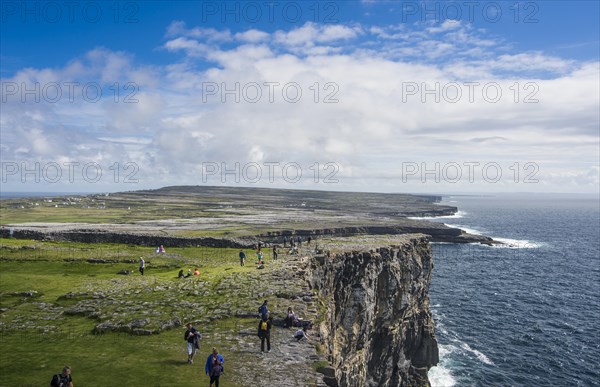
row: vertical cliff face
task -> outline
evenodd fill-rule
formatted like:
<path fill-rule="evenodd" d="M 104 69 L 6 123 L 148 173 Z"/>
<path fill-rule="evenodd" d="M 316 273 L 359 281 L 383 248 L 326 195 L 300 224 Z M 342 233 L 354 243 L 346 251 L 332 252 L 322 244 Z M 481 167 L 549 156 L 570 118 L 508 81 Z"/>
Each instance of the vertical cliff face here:
<path fill-rule="evenodd" d="M 325 317 L 319 327 L 329 359 L 336 371 L 335 375 L 339 386 L 428 386 L 427 370 L 438 362 L 438 350 L 434 332 L 435 328 L 429 307 L 428 291 L 433 264 L 430 246 L 424 236 L 397 237 L 392 244 L 384 247 L 367 246 L 365 251 L 352 251 L 333 253 L 315 260 L 310 268 L 311 287 L 318 290 L 325 307 Z"/>

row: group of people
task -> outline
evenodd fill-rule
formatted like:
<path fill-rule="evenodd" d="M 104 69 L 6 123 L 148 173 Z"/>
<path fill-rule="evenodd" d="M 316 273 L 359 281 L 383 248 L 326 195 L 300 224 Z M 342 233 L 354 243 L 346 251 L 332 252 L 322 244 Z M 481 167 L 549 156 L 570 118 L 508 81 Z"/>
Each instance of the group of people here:
<path fill-rule="evenodd" d="M 268 300 L 264 300 L 263 304 L 258 309 L 260 320 L 258 326 L 258 336 L 261 340 L 261 353 L 265 353 L 265 341 L 267 353 L 271 352 L 270 334 L 273 325 L 272 318 L 268 309 Z M 288 328 L 293 327 L 300 327 L 300 329 L 295 332 L 293 337 L 298 341 L 309 338 L 306 331 L 310 323 L 301 322 L 298 317 L 294 312 L 291 306 L 288 308 L 284 322 L 284 327 Z"/>
<path fill-rule="evenodd" d="M 291 236 L 288 241 L 288 237 L 286 236 L 283 237 L 283 243 L 284 247 L 287 247 L 287 244 L 289 240 L 290 246 L 291 247 L 301 247 L 302 243 L 302 236 L 298 235 L 295 237 Z M 307 239 L 307 244 L 310 245 L 312 240 L 312 236 L 308 236 Z"/>
<path fill-rule="evenodd" d="M 257 269 L 263 269 L 265 264 L 264 259 L 264 255 L 262 251 L 262 247 L 264 246 L 264 242 L 258 241 L 254 247 L 257 257 Z M 290 255 L 299 255 L 299 248 L 302 242 L 302 236 L 298 236 L 295 238 L 290 238 L 290 248 L 287 253 Z M 240 262 L 240 266 L 245 266 L 246 261 L 247 257 L 246 253 L 242 250 L 240 250 L 239 255 Z M 278 245 L 273 243 L 272 250 L 272 254 L 273 260 L 277 260 L 279 256 Z M 283 244 L 284 248 L 287 247 L 288 237 L 284 235 L 283 240 Z M 309 245 L 313 238 L 309 236 L 307 240 Z"/>
<path fill-rule="evenodd" d="M 182 268 L 178 273 L 178 278 L 188 278 L 192 276 L 199 276 L 200 274 L 199 269 L 197 268 L 195 268 L 193 272 L 193 274 L 191 269 L 188 269 L 187 275 L 186 273 L 184 276 L 184 271 Z"/>
<path fill-rule="evenodd" d="M 257 255 L 257 260 L 256 265 L 257 263 L 257 269 L 264 269 L 264 264 L 263 253 L 259 250 L 256 251 Z M 247 258 L 246 253 L 242 250 L 240 250 L 239 255 L 240 262 L 240 266 L 245 266 L 245 263 Z"/>
<path fill-rule="evenodd" d="M 219 379 L 224 371 L 223 363 L 224 365 L 224 358 L 214 346 L 211 353 L 207 358 L 205 365 L 205 372 L 208 377 L 210 377 L 210 387 L 219 387 Z M 200 340 L 202 336 L 195 328 L 191 322 L 186 324 L 187 329 L 184 334 L 184 338 L 186 342 L 186 347 L 188 355 L 188 364 L 193 364 L 194 356 L 200 348 Z"/>
<path fill-rule="evenodd" d="M 139 264 L 139 271 L 142 276 L 143 276 L 145 271 L 146 265 L 146 263 L 143 257 L 140 257 Z M 161 245 L 156 248 L 156 254 L 163 253 L 167 252 L 166 251 L 163 245 Z"/>
<path fill-rule="evenodd" d="M 265 353 L 265 342 L 267 353 L 271 352 L 271 332 L 273 325 L 273 320 L 268 309 L 268 300 L 264 300 L 262 305 L 258 309 L 260 320 L 258 326 L 258 335 L 261 340 L 261 353 Z M 224 372 L 224 358 L 214 346 L 210 355 L 207 357 L 205 365 L 205 373 L 210 379 L 210 387 L 218 387 L 220 377 Z M 203 335 L 195 328 L 191 322 L 187 322 L 184 337 L 188 357 L 187 364 L 193 364 L 194 358 L 200 347 L 200 341 Z M 297 330 L 293 337 L 298 341 L 309 338 L 306 332 L 308 324 L 304 324 L 299 319 L 290 305 L 287 310 L 286 316 L 284 322 L 284 327 L 288 328 L 301 326 L 301 329 Z M 70 367 L 65 366 L 60 374 L 54 375 L 51 381 L 51 387 L 73 387 Z"/>

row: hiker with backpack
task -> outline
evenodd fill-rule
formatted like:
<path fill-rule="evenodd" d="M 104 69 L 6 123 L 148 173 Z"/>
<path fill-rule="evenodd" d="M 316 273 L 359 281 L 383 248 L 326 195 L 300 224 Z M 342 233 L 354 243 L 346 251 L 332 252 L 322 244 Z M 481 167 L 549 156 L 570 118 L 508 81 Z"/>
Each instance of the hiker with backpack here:
<path fill-rule="evenodd" d="M 219 387 L 219 379 L 224 370 L 223 366 L 224 362 L 224 358 L 218 353 L 217 349 L 213 347 L 212 352 L 208 357 L 206 362 L 205 369 L 206 375 L 210 377 L 210 387 L 215 387 Z"/>
<path fill-rule="evenodd" d="M 71 374 L 71 369 L 69 366 L 65 366 L 63 369 L 61 374 L 55 374 L 52 379 L 51 382 L 50 386 L 55 387 L 73 387 L 73 384 Z"/>
<path fill-rule="evenodd" d="M 271 352 L 270 335 L 271 330 L 272 326 L 272 317 L 267 318 L 265 317 L 259 322 L 258 329 L 258 335 L 261 340 L 261 353 L 264 353 L 264 345 L 266 339 L 267 345 L 267 352 Z"/>

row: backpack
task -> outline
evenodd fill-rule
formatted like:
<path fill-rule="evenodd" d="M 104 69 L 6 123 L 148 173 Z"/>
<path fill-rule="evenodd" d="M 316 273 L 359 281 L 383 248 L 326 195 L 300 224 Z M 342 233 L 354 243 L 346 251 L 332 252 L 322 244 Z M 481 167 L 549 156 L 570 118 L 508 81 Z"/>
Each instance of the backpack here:
<path fill-rule="evenodd" d="M 267 315 L 268 311 L 267 306 L 263 304 L 258 308 L 258 312 L 261 314 L 261 318 L 264 319 Z"/>
<path fill-rule="evenodd" d="M 51 382 L 51 386 L 62 387 L 67 387 L 69 383 L 69 378 L 64 376 L 61 374 L 55 374 Z"/>
<path fill-rule="evenodd" d="M 262 321 L 260 326 L 262 331 L 267 331 L 268 329 L 268 325 L 267 321 Z"/>
<path fill-rule="evenodd" d="M 216 376 L 216 377 L 220 376 L 223 371 L 223 367 L 220 360 L 219 359 L 215 360 L 213 358 L 211 371 L 210 375 L 212 376 Z"/>

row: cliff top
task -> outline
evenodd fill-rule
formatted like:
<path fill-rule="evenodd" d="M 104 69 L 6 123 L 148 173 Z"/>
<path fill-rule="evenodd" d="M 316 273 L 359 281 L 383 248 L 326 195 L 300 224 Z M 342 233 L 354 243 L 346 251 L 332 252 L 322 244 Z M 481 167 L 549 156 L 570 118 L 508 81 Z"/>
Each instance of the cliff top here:
<path fill-rule="evenodd" d="M 66 196 L 51 198 L 31 198 L 7 199 L 0 201 L 2 214 L 0 224 L 47 223 L 107 224 L 119 225 L 121 231 L 131 225 L 152 232 L 159 229 L 172 235 L 185 236 L 227 236 L 254 235 L 275 230 L 313 228 L 316 223 L 322 228 L 352 226 L 388 225 L 406 221 L 408 216 L 451 215 L 458 210 L 454 207 L 435 204 L 441 197 L 394 194 L 312 191 L 246 188 L 185 186 L 181 187 L 168 187 L 156 190 L 115 193 L 102 195 Z"/>

